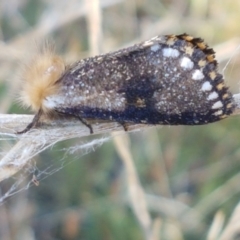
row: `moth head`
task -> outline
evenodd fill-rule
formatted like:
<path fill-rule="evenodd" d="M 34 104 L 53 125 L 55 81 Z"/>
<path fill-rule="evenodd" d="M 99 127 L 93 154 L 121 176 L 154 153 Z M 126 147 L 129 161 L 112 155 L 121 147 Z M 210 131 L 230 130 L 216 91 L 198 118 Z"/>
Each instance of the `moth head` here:
<path fill-rule="evenodd" d="M 31 60 L 28 65 L 27 63 L 23 70 L 21 75 L 22 83 L 22 89 L 20 95 L 20 101 L 23 106 L 30 107 L 33 111 L 37 111 L 41 108 L 43 112 L 47 112 L 51 110 L 46 108 L 43 103 L 44 99 L 45 99 L 49 96 L 56 94 L 59 88 L 57 82 L 62 75 L 65 70 L 65 63 L 62 58 L 54 53 L 53 47 L 46 43 Z"/>

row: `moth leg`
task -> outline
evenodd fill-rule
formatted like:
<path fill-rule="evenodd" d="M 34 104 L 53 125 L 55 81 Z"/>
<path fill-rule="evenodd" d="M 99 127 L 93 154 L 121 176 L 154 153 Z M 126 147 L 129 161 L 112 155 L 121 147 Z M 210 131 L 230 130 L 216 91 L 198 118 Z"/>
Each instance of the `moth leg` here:
<path fill-rule="evenodd" d="M 126 133 L 129 129 L 129 125 L 125 122 L 119 122 L 122 126 L 125 132 L 126 130 Z"/>
<path fill-rule="evenodd" d="M 79 115 L 65 112 L 57 111 L 59 110 L 55 109 L 56 112 L 60 114 L 70 116 L 76 118 L 83 124 L 87 127 L 88 127 L 90 131 L 90 135 L 91 134 L 93 133 L 93 129 L 91 125 L 85 120 L 80 116 Z"/>
<path fill-rule="evenodd" d="M 40 109 L 36 115 L 34 117 L 31 123 L 27 125 L 27 126 L 24 130 L 20 131 L 15 132 L 18 134 L 22 134 L 27 132 L 38 124 L 40 118 L 42 114 L 42 110 Z"/>
<path fill-rule="evenodd" d="M 79 116 L 76 117 L 85 125 L 85 126 L 89 128 L 90 132 L 91 135 L 93 133 L 93 129 L 91 125 L 85 120 Z"/>

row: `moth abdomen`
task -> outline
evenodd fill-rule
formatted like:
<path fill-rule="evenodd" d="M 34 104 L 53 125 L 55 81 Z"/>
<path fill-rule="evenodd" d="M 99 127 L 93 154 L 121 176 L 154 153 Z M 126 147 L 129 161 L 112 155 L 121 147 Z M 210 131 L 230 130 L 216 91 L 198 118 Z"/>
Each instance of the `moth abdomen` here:
<path fill-rule="evenodd" d="M 128 48 L 82 60 L 69 66 L 63 73 L 56 83 L 58 91 L 45 97 L 42 103 L 45 108 L 62 114 L 71 115 L 82 119 L 98 119 L 114 121 L 125 123 L 135 123 L 181 125 L 194 125 L 205 124 L 221 120 L 233 112 L 234 106 L 232 95 L 225 85 L 223 77 L 218 71 L 213 50 L 199 38 L 194 38 L 186 34 L 178 35 L 159 36 Z"/>

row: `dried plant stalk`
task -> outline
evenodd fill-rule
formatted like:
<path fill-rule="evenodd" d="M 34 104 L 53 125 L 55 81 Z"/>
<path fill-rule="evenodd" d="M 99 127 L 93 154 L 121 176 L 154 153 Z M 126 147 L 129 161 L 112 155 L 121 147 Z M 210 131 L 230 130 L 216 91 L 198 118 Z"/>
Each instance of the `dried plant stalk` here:
<path fill-rule="evenodd" d="M 153 240 L 152 239 L 152 231 L 151 227 L 152 225 L 152 221 L 150 215 L 148 211 L 143 187 L 141 186 L 131 153 L 130 152 L 130 147 L 129 149 L 130 142 L 127 135 L 125 135 L 123 139 L 123 136 L 114 136 L 114 142 L 117 150 L 125 167 L 126 171 L 126 178 L 128 189 L 129 199 L 134 212 L 136 217 L 138 220 L 143 231 L 145 235 L 145 239 Z"/>
<path fill-rule="evenodd" d="M 49 147 L 60 141 L 68 139 L 86 136 L 90 134 L 88 128 L 80 123 L 78 120 L 74 119 L 59 120 L 53 121 L 47 125 L 42 125 L 42 128 L 34 129 L 22 135 L 15 134 L 15 132 L 22 129 L 32 120 L 33 116 L 29 115 L 16 115 L 0 114 L 0 124 L 1 132 L 2 136 L 6 136 L 14 138 L 19 138 L 19 140 L 0 161 L 0 181 L 10 177 L 24 167 L 24 165 L 30 161 L 32 157 L 33 157 Z M 117 123 L 111 123 L 101 122 L 103 123 L 93 124 L 94 134 L 123 130 L 123 127 Z"/>

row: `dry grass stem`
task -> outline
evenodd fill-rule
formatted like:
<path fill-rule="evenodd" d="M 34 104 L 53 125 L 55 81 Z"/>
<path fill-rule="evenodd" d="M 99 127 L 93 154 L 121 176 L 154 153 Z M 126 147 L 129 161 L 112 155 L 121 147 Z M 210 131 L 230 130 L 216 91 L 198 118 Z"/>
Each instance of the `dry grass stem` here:
<path fill-rule="evenodd" d="M 95 55 L 100 54 L 102 49 L 103 44 L 102 37 L 102 18 L 100 2 L 97 0 L 93 0 L 91 1 L 85 0 L 85 4 L 87 7 L 88 14 L 87 16 L 89 36 L 90 55 L 92 56 Z"/>
<path fill-rule="evenodd" d="M 228 223 L 222 233 L 218 239 L 219 240 L 240 239 L 239 238 L 240 230 L 239 225 L 240 227 L 240 202 L 236 207 L 232 214 L 232 215 Z"/>
<path fill-rule="evenodd" d="M 177 219 L 181 225 L 182 229 L 188 229 L 189 227 L 194 230 L 200 229 L 203 227 L 202 224 L 202 218 L 201 213 L 200 213 L 196 211 L 187 205 L 178 200 L 164 197 L 146 194 L 145 197 L 147 201 L 148 207 L 148 208 L 151 212 L 155 212 L 160 214 L 161 215 L 167 216 L 171 219 Z"/>
<path fill-rule="evenodd" d="M 234 196 L 237 193 L 239 193 L 240 174 L 238 173 L 228 180 L 223 184 L 219 187 L 217 188 L 202 200 L 198 202 L 198 203 L 194 208 L 196 211 L 201 213 L 203 218 L 206 216 L 213 207 L 217 207 L 224 203 Z"/>
<path fill-rule="evenodd" d="M 0 122 L 1 134 L 5 139 L 7 135 L 7 137 L 19 140 L 0 161 L 0 181 L 10 177 L 24 167 L 24 165 L 30 161 L 32 157 L 33 157 L 49 147 L 60 141 L 68 139 L 82 137 L 90 135 L 89 129 L 85 126 L 81 124 L 78 120 L 72 119 L 73 120 L 65 119 L 53 121 L 47 125 L 43 125 L 42 127 L 37 129 L 33 129 L 25 134 L 21 135 L 16 135 L 15 132 L 24 129 L 28 123 L 32 120 L 33 116 L 29 115 L 16 115 L 0 114 Z M 110 132 L 114 131 L 114 129 L 118 131 L 123 130 L 122 126 L 117 123 L 107 123 L 102 122 L 102 123 L 93 124 L 94 134 Z"/>
<path fill-rule="evenodd" d="M 153 220 L 152 229 L 152 235 L 150 240 L 160 240 L 162 239 L 160 235 L 161 230 L 160 232 L 160 230 L 163 224 L 161 218 L 157 217 L 159 218 L 157 218 Z"/>
<path fill-rule="evenodd" d="M 213 221 L 211 225 L 207 236 L 207 240 L 215 240 L 219 239 L 219 236 L 223 228 L 224 222 L 225 217 L 222 211 L 218 211 L 215 215 Z"/>
<path fill-rule="evenodd" d="M 116 148 L 122 160 L 126 170 L 126 179 L 127 183 L 130 202 L 132 206 L 134 213 L 139 221 L 140 225 L 143 230 L 145 234 L 146 239 L 152 239 L 151 227 L 152 225 L 151 218 L 147 208 L 147 205 L 145 197 L 144 191 L 139 180 L 132 156 L 130 152 L 129 139 L 128 135 L 122 136 L 116 136 L 115 134 L 114 138 L 114 142 L 116 146 Z"/>

